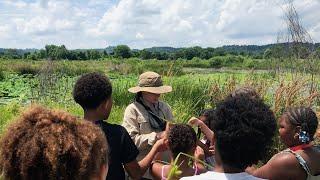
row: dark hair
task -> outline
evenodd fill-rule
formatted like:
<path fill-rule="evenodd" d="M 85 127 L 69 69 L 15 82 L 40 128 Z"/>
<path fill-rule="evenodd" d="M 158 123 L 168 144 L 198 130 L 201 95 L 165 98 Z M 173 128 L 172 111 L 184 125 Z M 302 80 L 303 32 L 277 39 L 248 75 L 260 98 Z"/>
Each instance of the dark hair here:
<path fill-rule="evenodd" d="M 315 113 L 311 108 L 307 107 L 292 107 L 294 108 L 290 108 L 284 112 L 284 114 L 288 119 L 290 124 L 294 125 L 295 126 L 301 126 L 301 130 L 304 131 L 306 131 L 309 135 L 310 141 L 312 141 L 317 129 L 318 125 L 318 121 L 317 117 Z"/>
<path fill-rule="evenodd" d="M 50 110 L 40 107 L 33 107 L 25 112 L 20 118 L 9 127 L 3 136 L 0 143 L 1 147 L 0 162 L 0 172 L 3 171 L 5 179 L 88 179 L 95 175 L 99 175 L 102 165 L 107 164 L 107 142 L 104 134 L 99 127 L 88 121 L 80 120 L 75 117 L 63 112 Z"/>
<path fill-rule="evenodd" d="M 174 157 L 175 157 L 181 152 L 188 154 L 190 151 L 193 147 L 196 147 L 196 143 L 197 139 L 196 134 L 192 127 L 186 124 L 174 124 L 170 129 L 168 135 L 168 137 L 169 147 Z"/>
<path fill-rule="evenodd" d="M 205 109 L 201 111 L 199 116 L 204 116 L 206 119 L 204 123 L 211 129 L 212 129 L 212 126 L 211 126 L 213 119 L 214 109 Z"/>
<path fill-rule="evenodd" d="M 202 109 L 204 110 L 200 111 L 199 116 L 203 116 L 208 117 L 211 113 L 213 110 L 214 109 Z"/>
<path fill-rule="evenodd" d="M 243 94 L 239 95 L 230 95 L 217 105 L 214 115 L 213 128 L 215 135 L 216 142 L 215 143 L 223 163 L 236 168 L 245 169 L 246 167 L 256 163 L 265 157 L 272 144 L 276 128 L 276 121 L 273 113 L 267 105 L 259 98 L 253 98 L 250 95 Z"/>
<path fill-rule="evenodd" d="M 110 98 L 112 94 L 112 86 L 110 81 L 106 75 L 100 73 L 94 72 L 95 73 L 90 73 L 82 75 L 77 81 L 74 87 L 73 92 L 73 97 L 76 102 L 84 109 L 95 109 L 104 101 Z"/>
<path fill-rule="evenodd" d="M 252 87 L 248 86 L 243 86 L 245 87 L 241 87 L 235 90 L 231 93 L 231 96 L 248 96 L 250 98 L 256 98 L 260 99 L 260 97 L 256 90 Z"/>

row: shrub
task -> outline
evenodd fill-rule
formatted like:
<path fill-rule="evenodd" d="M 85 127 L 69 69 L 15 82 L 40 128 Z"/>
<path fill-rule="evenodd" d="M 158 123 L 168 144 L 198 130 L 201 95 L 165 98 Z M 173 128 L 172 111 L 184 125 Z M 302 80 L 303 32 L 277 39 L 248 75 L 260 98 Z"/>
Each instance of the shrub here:
<path fill-rule="evenodd" d="M 4 70 L 2 69 L 0 69 L 0 81 L 4 80 L 5 78 Z"/>
<path fill-rule="evenodd" d="M 39 73 L 40 69 L 38 67 L 34 66 L 33 66 L 30 64 L 22 63 L 24 64 L 14 64 L 16 65 L 12 66 L 12 70 L 16 72 L 20 75 L 28 74 L 35 75 Z"/>
<path fill-rule="evenodd" d="M 219 56 L 215 56 L 217 57 L 210 58 L 209 63 L 210 67 L 214 68 L 218 68 L 222 67 L 222 66 L 224 62 L 224 57 Z"/>
<path fill-rule="evenodd" d="M 227 55 L 224 59 L 224 65 L 238 64 L 243 63 L 244 59 L 242 56 L 238 56 L 230 55 L 228 57 Z"/>
<path fill-rule="evenodd" d="M 251 59 L 245 59 L 243 63 L 243 67 L 250 68 L 255 68 L 258 63 L 258 61 Z"/>

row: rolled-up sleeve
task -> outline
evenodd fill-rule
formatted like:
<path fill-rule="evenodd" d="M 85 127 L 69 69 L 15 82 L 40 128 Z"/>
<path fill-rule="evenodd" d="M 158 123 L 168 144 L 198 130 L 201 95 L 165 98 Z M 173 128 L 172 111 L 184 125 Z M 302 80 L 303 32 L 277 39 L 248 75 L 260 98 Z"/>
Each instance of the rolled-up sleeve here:
<path fill-rule="evenodd" d="M 148 147 L 148 146 L 152 146 L 155 143 L 156 139 L 156 132 L 152 132 L 147 134 L 141 134 L 140 129 L 140 125 L 138 121 L 138 113 L 132 104 L 126 108 L 124 115 L 123 123 L 122 126 L 125 127 L 129 134 L 132 139 L 139 150 L 142 150 Z"/>

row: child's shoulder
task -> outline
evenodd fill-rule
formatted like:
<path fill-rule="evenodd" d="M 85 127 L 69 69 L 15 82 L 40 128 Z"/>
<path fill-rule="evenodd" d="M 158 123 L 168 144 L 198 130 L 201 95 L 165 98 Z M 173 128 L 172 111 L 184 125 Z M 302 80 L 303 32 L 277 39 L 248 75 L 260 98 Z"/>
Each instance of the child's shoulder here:
<path fill-rule="evenodd" d="M 101 125 L 104 131 L 111 132 L 114 134 L 114 133 L 121 134 L 127 133 L 126 129 L 122 126 L 117 124 L 112 124 L 104 121 L 99 125 Z"/>

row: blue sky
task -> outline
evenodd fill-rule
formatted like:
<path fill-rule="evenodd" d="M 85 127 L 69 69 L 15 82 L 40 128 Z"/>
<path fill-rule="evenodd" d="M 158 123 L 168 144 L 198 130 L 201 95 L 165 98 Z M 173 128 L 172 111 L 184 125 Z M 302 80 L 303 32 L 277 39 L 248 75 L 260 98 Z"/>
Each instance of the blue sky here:
<path fill-rule="evenodd" d="M 286 0 L 0 0 L 0 48 L 42 48 L 47 44 L 65 44 L 68 49 L 85 48 L 102 48 L 122 44 L 126 44 L 133 48 L 142 48 L 156 46 L 188 47 L 193 46 L 214 47 L 231 44 L 253 44 L 262 45 L 276 42 L 279 32 L 284 32 L 286 27 L 283 10 L 286 6 Z M 315 42 L 320 42 L 320 0 L 295 0 L 294 4 L 303 24 Z"/>

